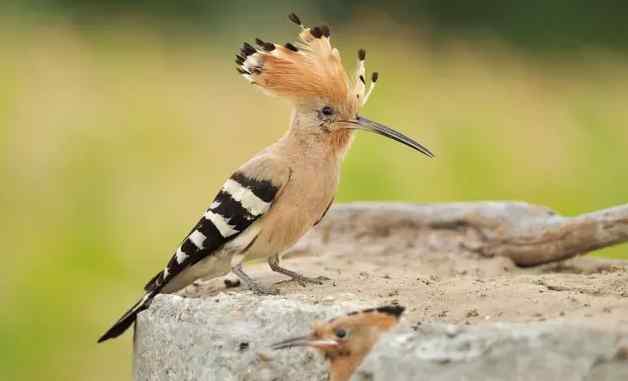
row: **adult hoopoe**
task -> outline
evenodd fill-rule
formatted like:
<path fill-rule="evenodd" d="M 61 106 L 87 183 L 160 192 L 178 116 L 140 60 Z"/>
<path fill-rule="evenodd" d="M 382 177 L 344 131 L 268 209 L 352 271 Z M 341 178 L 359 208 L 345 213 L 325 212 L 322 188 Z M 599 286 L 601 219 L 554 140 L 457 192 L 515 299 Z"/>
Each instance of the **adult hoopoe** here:
<path fill-rule="evenodd" d="M 266 258 L 272 270 L 286 275 L 300 282 L 320 282 L 320 278 L 308 278 L 279 266 L 280 255 L 321 220 L 333 201 L 339 179 L 340 162 L 350 145 L 355 130 L 366 130 L 394 139 L 431 157 L 433 153 L 414 140 L 394 130 L 358 115 L 358 109 L 365 104 L 379 76 L 373 72 L 370 88 L 366 91 L 365 68 L 365 50 L 359 50 L 357 72 L 351 81 L 342 66 L 339 52 L 330 44 L 330 31 L 327 26 L 306 28 L 295 14 L 288 17 L 301 28 L 299 43 L 280 45 L 257 39 L 258 49 L 245 42 L 236 59 L 237 69 L 247 80 L 267 93 L 289 99 L 294 107 L 289 131 L 275 143 L 263 150 L 239 168 L 225 183 L 210 206 L 178 248 L 164 269 L 146 284 L 144 296 L 100 338 L 99 342 L 118 336 L 134 322 L 138 313 L 147 308 L 155 294 L 176 292 L 198 279 L 209 279 L 225 275 L 231 270 L 241 281 L 244 286 L 258 293 L 277 293 L 272 289 L 263 287 L 254 282 L 242 269 L 243 260 Z"/>
<path fill-rule="evenodd" d="M 316 322 L 310 335 L 285 340 L 272 345 L 272 349 L 281 349 L 295 347 L 310 347 L 318 349 L 329 362 L 330 381 L 342 381 L 349 380 L 355 370 L 377 342 L 380 336 L 395 326 L 398 322 L 405 308 L 397 305 L 393 305 L 349 313 L 350 314 L 325 322 Z"/>

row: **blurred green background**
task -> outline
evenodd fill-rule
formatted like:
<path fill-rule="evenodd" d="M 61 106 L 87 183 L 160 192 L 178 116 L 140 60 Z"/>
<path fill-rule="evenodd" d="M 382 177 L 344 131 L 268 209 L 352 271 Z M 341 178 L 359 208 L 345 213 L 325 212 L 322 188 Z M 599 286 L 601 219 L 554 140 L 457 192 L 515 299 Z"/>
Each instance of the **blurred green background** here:
<path fill-rule="evenodd" d="M 371 1 L 280 2 L 128 1 L 23 0 L 3 3 L 0 9 L 0 120 L 2 156 L 0 205 L 4 214 L 0 234 L 6 248 L 0 268 L 0 372 L 2 380 L 126 380 L 131 378 L 131 334 L 99 346 L 94 341 L 139 295 L 142 286 L 164 263 L 232 170 L 257 151 L 279 137 L 287 127 L 289 106 L 281 100 L 265 97 L 236 75 L 232 59 L 241 42 L 259 37 L 280 42 L 294 40 L 296 30 L 285 15 L 294 10 L 309 24 L 331 23 L 333 38 L 351 69 L 357 47 L 368 48 L 368 69 L 381 72 L 381 82 L 363 114 L 415 136 L 438 155 L 431 161 L 406 148 L 376 136 L 359 135 L 345 162 L 338 201 L 377 200 L 436 202 L 467 200 L 523 200 L 548 206 L 564 214 L 571 215 L 628 202 L 628 3 L 619 1 L 451 1 L 381 2 Z M 598 254 L 628 259 L 628 248 L 622 245 Z"/>

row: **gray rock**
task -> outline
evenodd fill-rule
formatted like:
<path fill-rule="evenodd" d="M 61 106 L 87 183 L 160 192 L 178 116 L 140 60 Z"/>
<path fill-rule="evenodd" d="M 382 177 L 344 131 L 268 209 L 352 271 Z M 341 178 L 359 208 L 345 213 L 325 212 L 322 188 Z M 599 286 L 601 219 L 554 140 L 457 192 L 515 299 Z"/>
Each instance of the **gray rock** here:
<path fill-rule="evenodd" d="M 507 323 L 496 323 L 470 327 L 441 324 L 421 325 L 413 329 L 401 327 L 382 338 L 353 376 L 352 381 L 396 380 L 469 381 L 516 380 L 520 381 L 563 380 L 628 380 L 628 362 L 622 358 L 623 345 L 627 343 L 628 335 L 600 330 L 583 324 L 550 321 L 525 324 Z"/>
<path fill-rule="evenodd" d="M 425 322 L 415 330 L 402 326 L 379 343 L 355 376 L 354 380 L 535 380 L 628 380 L 627 263 L 618 261 L 592 261 L 583 268 L 583 258 L 521 270 L 515 264 L 529 266 L 560 260 L 598 248 L 628 240 L 628 205 L 572 218 L 562 217 L 545 208 L 523 203 L 484 202 L 429 205 L 386 204 L 354 204 L 334 207 L 324 221 L 290 251 L 308 275 L 328 274 L 333 280 L 323 285 L 302 289 L 299 285 L 282 284 L 282 296 L 258 297 L 244 291 L 226 292 L 220 279 L 192 288 L 183 295 L 158 295 L 149 309 L 140 314 L 136 326 L 134 349 L 134 371 L 136 380 L 327 380 L 324 359 L 314 351 L 300 348 L 274 352 L 267 347 L 276 341 L 308 333 L 314 320 L 331 318 L 352 310 L 397 302 L 408 307 L 405 319 Z M 278 275 L 253 269 L 251 274 L 266 285 L 283 279 Z M 445 325 L 439 322 L 460 323 L 466 319 L 476 326 Z M 491 317 L 512 322 L 487 323 Z M 562 317 L 561 321 L 536 321 L 553 317 Z"/>
<path fill-rule="evenodd" d="M 346 302 L 312 303 L 303 295 L 258 297 L 248 293 L 225 293 L 205 298 L 186 298 L 174 295 L 159 295 L 150 309 L 140 314 L 135 338 L 135 380 L 277 380 L 328 380 L 324 359 L 314 351 L 300 348 L 271 352 L 268 345 L 286 338 L 307 334 L 313 321 L 328 319 L 365 306 Z M 496 323 L 468 326 L 435 323 L 409 328 L 406 322 L 382 338 L 353 377 L 354 381 L 455 380 L 553 380 L 628 380 L 628 333 L 607 331 L 574 322 L 547 321 L 528 323 Z"/>
<path fill-rule="evenodd" d="M 158 295 L 149 310 L 140 313 L 136 327 L 134 349 L 134 371 L 136 380 L 175 380 L 179 381 L 190 380 L 220 381 L 241 380 L 277 381 L 284 380 L 327 380 L 327 373 L 324 361 L 317 353 L 299 348 L 271 352 L 268 346 L 275 342 L 291 337 L 308 334 L 313 321 L 328 319 L 361 307 L 354 304 L 312 304 L 304 301 L 305 297 L 293 296 L 259 297 L 248 293 L 221 294 L 210 298 L 185 298 L 174 295 Z"/>

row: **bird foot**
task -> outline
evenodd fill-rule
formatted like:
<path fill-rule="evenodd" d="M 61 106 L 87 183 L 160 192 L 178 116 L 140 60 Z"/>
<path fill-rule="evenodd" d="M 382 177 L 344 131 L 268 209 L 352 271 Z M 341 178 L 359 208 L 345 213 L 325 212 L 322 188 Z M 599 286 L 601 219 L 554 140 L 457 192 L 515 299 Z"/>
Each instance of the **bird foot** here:
<path fill-rule="evenodd" d="M 294 281 L 300 285 L 305 287 L 307 283 L 311 283 L 320 285 L 324 283 L 323 282 L 331 280 L 330 278 L 324 276 L 314 277 L 307 277 L 296 272 L 279 266 L 279 258 L 277 256 L 269 258 L 268 263 L 272 271 L 285 275 L 291 278 L 288 282 L 290 281 Z"/>
<path fill-rule="evenodd" d="M 249 289 L 255 294 L 258 295 L 277 295 L 280 293 L 279 290 L 273 287 L 267 287 L 256 284 L 254 286 L 246 287 Z"/>
<path fill-rule="evenodd" d="M 273 287 L 269 287 L 263 286 L 251 280 L 250 282 L 242 280 L 240 281 L 241 285 L 245 288 L 249 290 L 253 291 L 254 294 L 259 295 L 277 295 L 279 294 L 279 290 Z"/>
<path fill-rule="evenodd" d="M 307 277 L 297 273 L 291 272 L 293 274 L 283 274 L 290 276 L 291 279 L 280 281 L 275 284 L 287 283 L 291 282 L 295 282 L 301 286 L 305 288 L 307 284 L 313 284 L 322 285 L 325 281 L 329 281 L 332 279 L 324 276 L 312 277 Z"/>
<path fill-rule="evenodd" d="M 275 288 L 271 287 L 266 287 L 261 285 L 256 282 L 243 271 L 241 264 L 236 266 L 232 269 L 233 273 L 238 277 L 240 283 L 243 287 L 252 291 L 257 295 L 278 295 L 280 291 Z"/>
<path fill-rule="evenodd" d="M 309 283 L 312 284 L 316 284 L 321 285 L 326 281 L 330 281 L 331 279 L 327 277 L 323 276 L 313 277 L 308 277 L 298 274 L 297 273 L 298 276 L 291 277 L 290 281 L 294 281 L 300 285 L 304 287 Z"/>

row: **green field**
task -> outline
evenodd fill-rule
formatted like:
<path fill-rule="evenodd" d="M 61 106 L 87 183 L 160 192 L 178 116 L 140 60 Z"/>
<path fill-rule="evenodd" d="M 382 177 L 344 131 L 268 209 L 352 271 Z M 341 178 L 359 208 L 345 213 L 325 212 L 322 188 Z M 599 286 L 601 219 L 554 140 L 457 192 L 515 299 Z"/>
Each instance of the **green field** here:
<path fill-rule="evenodd" d="M 0 371 L 4 380 L 130 380 L 131 335 L 103 345 L 95 345 L 96 338 L 136 299 L 145 280 L 161 268 L 173 250 L 210 201 L 225 178 L 251 155 L 280 136 L 287 127 L 289 104 L 264 96 L 236 75 L 232 62 L 243 31 L 230 35 L 155 35 L 129 25 L 79 33 L 65 24 L 23 26 L 16 22 L 3 22 L 0 27 L 0 125 L 3 154 L 0 204 L 5 215 L 0 233 L 5 245 L 0 283 Z M 487 200 L 522 200 L 547 206 L 568 216 L 628 202 L 628 56 L 592 48 L 559 55 L 530 56 L 492 40 L 449 40 L 433 47 L 407 30 L 388 25 L 370 35 L 356 25 L 337 32 L 347 67 L 353 67 L 354 50 L 364 45 L 369 52 L 368 68 L 381 72 L 380 83 L 363 114 L 410 134 L 437 154 L 432 160 L 378 136 L 359 135 L 345 163 L 338 201 L 378 200 L 432 202 Z M 600 254 L 628 259 L 628 247 L 620 246 Z M 287 24 L 270 36 L 286 41 L 294 30 Z"/>

